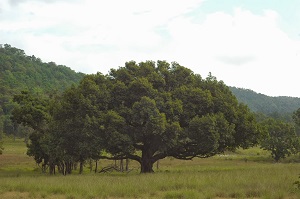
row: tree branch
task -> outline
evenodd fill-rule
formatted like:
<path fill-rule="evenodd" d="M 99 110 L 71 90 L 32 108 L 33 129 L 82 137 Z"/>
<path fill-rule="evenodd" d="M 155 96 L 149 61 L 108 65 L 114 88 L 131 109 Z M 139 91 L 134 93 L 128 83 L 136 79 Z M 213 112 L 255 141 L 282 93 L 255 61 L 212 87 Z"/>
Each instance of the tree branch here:
<path fill-rule="evenodd" d="M 166 157 L 167 155 L 164 153 L 159 153 L 155 155 L 152 157 L 153 162 L 155 162 Z"/>
<path fill-rule="evenodd" d="M 115 160 L 120 160 L 128 158 L 134 160 L 138 162 L 141 162 L 141 157 L 137 156 L 138 155 L 127 154 L 126 155 L 109 157 L 110 156 L 99 156 L 99 159 Z"/>
<path fill-rule="evenodd" d="M 128 154 L 127 155 L 128 158 L 136 161 L 140 163 L 141 161 L 141 157 L 136 155 Z"/>

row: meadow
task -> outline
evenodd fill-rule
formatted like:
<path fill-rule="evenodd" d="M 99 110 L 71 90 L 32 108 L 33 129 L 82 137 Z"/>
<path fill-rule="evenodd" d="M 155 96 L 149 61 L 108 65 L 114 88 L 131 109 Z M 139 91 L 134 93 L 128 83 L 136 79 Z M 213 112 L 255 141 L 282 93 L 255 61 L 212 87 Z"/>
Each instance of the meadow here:
<path fill-rule="evenodd" d="M 262 150 L 257 147 L 246 150 L 238 150 L 234 153 L 228 153 L 205 159 L 195 159 L 191 161 L 184 161 L 168 158 L 160 160 L 158 170 L 155 164 L 155 173 L 151 174 L 139 174 L 139 165 L 132 161 L 129 163 L 130 172 L 95 173 L 90 171 L 87 164 L 83 174 L 79 175 L 76 170 L 72 175 L 63 176 L 59 174 L 52 176 L 48 174 L 43 174 L 32 158 L 27 156 L 25 143 L 20 139 L 15 140 L 7 138 L 3 141 L 5 149 L 3 153 L 0 157 L 0 198 L 21 198 L 25 199 L 30 198 L 69 199 L 86 198 L 90 199 L 95 198 L 105 198 L 109 199 L 118 198 L 142 198 L 187 199 L 191 198 L 208 199 L 248 198 L 285 199 L 295 199 L 300 198 L 300 190 L 293 183 L 299 179 L 300 169 L 300 155 L 290 157 L 278 163 L 274 163 L 268 152 Z M 112 161 L 104 160 L 100 160 L 99 164 L 99 168 L 112 164 Z"/>

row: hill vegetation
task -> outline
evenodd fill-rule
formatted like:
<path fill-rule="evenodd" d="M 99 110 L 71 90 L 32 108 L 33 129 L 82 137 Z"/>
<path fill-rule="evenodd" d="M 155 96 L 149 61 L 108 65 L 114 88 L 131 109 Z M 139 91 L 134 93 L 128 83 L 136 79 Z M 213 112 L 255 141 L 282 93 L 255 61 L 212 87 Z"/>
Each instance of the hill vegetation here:
<path fill-rule="evenodd" d="M 10 119 L 12 109 L 15 106 L 12 100 L 13 95 L 20 93 L 20 91 L 25 90 L 41 95 L 48 95 L 56 92 L 60 92 L 71 86 L 73 84 L 77 84 L 83 78 L 84 74 L 78 73 L 63 65 L 57 65 L 53 62 L 45 63 L 39 58 L 35 57 L 34 55 L 30 56 L 26 55 L 24 51 L 6 44 L 0 46 L 0 135 L 4 132 L 7 134 L 11 134 L 16 133 L 17 126 L 12 123 Z"/>
<path fill-rule="evenodd" d="M 230 89 L 240 102 L 241 102 L 247 105 L 250 109 L 251 110 L 256 113 L 261 113 L 267 116 L 277 119 L 282 119 L 286 121 L 292 121 L 292 113 L 296 111 L 300 106 L 300 98 L 294 97 L 281 96 L 279 97 L 272 97 L 259 93 L 257 93 L 249 89 L 238 88 L 234 87 L 230 87 Z"/>

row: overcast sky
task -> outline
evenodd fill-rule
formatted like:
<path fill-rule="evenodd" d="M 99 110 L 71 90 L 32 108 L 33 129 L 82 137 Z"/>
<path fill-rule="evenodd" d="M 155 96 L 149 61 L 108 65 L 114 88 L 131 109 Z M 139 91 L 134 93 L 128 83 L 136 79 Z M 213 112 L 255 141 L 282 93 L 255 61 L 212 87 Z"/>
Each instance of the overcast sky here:
<path fill-rule="evenodd" d="M 175 61 L 205 78 L 210 71 L 219 80 L 223 80 L 227 85 L 250 89 L 271 96 L 289 96 L 300 97 L 300 80 L 299 76 L 300 60 L 300 0 L 150 0 L 53 0 L 0 0 L 0 44 L 8 43 L 13 46 L 25 50 L 26 55 L 34 55 L 46 62 L 54 61 L 58 64 L 66 65 L 74 70 L 89 74 L 99 72 L 107 74 L 110 68 L 117 68 L 127 61 L 165 60 L 169 62 Z"/>

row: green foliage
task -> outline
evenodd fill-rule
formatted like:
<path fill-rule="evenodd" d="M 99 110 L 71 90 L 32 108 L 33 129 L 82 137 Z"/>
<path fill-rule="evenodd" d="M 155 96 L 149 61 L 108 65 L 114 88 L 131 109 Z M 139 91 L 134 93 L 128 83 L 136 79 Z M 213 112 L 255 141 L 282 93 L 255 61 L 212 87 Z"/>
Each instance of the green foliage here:
<path fill-rule="evenodd" d="M 30 94 L 26 91 L 22 91 L 21 94 L 15 95 L 13 99 L 14 103 L 15 102 L 20 106 L 16 106 L 12 112 L 13 116 L 12 118 L 14 122 L 28 126 L 35 130 L 39 130 L 41 131 L 45 125 L 46 122 L 50 119 L 48 108 L 49 101 L 41 96 L 36 95 L 34 96 Z"/>
<path fill-rule="evenodd" d="M 69 68 L 65 66 L 60 65 L 56 65 L 54 62 L 44 63 L 38 58 L 34 56 L 27 56 L 23 50 L 15 48 L 5 43 L 4 47 L 0 47 L 0 54 L 1 66 L 0 64 L 1 89 L 5 90 L 9 92 L 17 90 L 18 91 L 24 90 L 37 91 L 40 89 L 44 92 L 49 92 L 52 90 L 63 90 L 73 84 L 76 84 L 84 75 L 80 73 L 76 73 Z"/>
<path fill-rule="evenodd" d="M 30 142 L 28 144 L 28 149 L 27 154 L 34 157 L 35 161 L 39 164 L 39 163 L 43 163 L 43 167 L 46 168 L 46 166 L 49 162 L 49 148 L 51 144 L 51 141 L 49 137 L 48 130 L 48 126 L 51 118 L 50 113 L 50 102 L 49 98 L 44 98 L 44 96 L 39 96 L 30 94 L 29 92 L 24 91 L 19 94 L 14 96 L 13 101 L 18 104 L 12 112 L 12 121 L 15 123 L 21 124 L 30 128 L 34 130 L 29 135 Z"/>
<path fill-rule="evenodd" d="M 295 124 L 297 135 L 300 136 L 300 108 L 294 112 L 293 115 L 293 120 Z"/>
<path fill-rule="evenodd" d="M 293 119 L 296 125 L 298 125 L 300 128 L 300 108 L 296 110 L 293 114 Z"/>
<path fill-rule="evenodd" d="M 67 162 L 81 162 L 81 163 L 90 158 L 97 160 L 102 149 L 98 134 L 97 136 L 99 126 L 97 126 L 101 108 L 95 102 L 95 100 L 101 104 L 101 100 L 105 101 L 106 95 L 100 91 L 95 82 L 91 81 L 87 76 L 81 83 L 83 83 L 76 89 L 73 87 L 67 90 L 55 104 L 53 111 L 52 118 L 53 119 L 50 125 L 51 138 L 57 143 L 55 147 L 58 152 L 58 158 L 57 153 L 50 154 L 59 160 L 58 161 L 66 163 Z"/>
<path fill-rule="evenodd" d="M 217 120 L 216 116 L 206 115 L 208 116 L 203 116 L 200 118 L 197 116 L 192 119 L 189 124 L 188 132 L 189 136 L 188 137 L 193 141 L 194 141 L 193 145 L 194 149 L 193 150 L 197 153 L 204 156 L 208 156 L 211 154 L 209 153 L 214 153 L 218 148 L 218 142 L 220 138 L 219 131 L 217 124 Z"/>
<path fill-rule="evenodd" d="M 292 124 L 283 122 L 278 120 L 270 119 L 269 119 L 261 123 L 266 133 L 264 138 L 262 139 L 261 144 L 262 149 L 270 151 L 272 156 L 277 163 L 280 159 L 286 158 L 289 155 L 298 153 L 300 149 L 299 147 L 300 145 L 300 140 L 296 133 L 294 126 Z"/>

